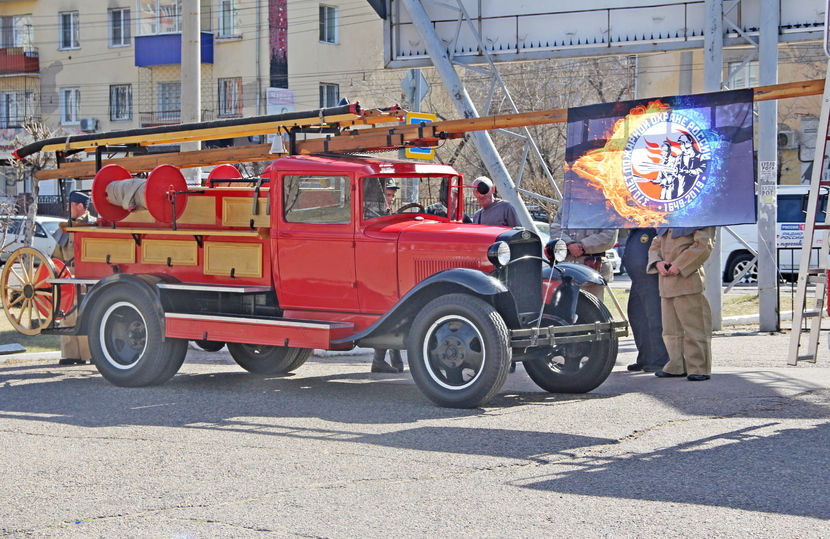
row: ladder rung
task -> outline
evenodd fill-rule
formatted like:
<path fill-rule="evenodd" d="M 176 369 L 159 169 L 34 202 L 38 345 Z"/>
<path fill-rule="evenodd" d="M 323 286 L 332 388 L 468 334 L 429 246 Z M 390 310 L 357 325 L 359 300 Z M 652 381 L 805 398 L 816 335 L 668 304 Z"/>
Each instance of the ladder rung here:
<path fill-rule="evenodd" d="M 815 355 L 813 354 L 809 354 L 807 355 L 797 356 L 796 361 L 811 360 L 815 359 Z"/>
<path fill-rule="evenodd" d="M 815 274 L 808 274 L 807 277 L 807 282 L 810 283 L 815 283 L 817 284 L 826 282 L 826 273 L 822 273 L 817 275 Z"/>
<path fill-rule="evenodd" d="M 810 318 L 820 316 L 823 314 L 823 310 L 805 310 L 801 315 L 805 318 Z"/>

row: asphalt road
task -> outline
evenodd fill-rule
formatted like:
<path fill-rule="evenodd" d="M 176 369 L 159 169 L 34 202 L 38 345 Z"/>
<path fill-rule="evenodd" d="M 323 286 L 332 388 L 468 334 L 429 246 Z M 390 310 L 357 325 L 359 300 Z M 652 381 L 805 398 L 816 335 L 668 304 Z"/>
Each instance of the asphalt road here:
<path fill-rule="evenodd" d="M 399 375 L 369 374 L 369 355 L 313 357 L 292 376 L 260 377 L 243 372 L 223 352 L 212 354 L 191 350 L 180 374 L 162 387 L 121 389 L 106 383 L 91 366 L 60 367 L 53 360 L 0 363 L 0 537 L 205 538 L 303 537 L 328 538 L 415 537 L 481 538 L 598 537 L 830 537 L 830 366 L 825 343 L 818 365 L 785 366 L 788 334 L 759 334 L 738 329 L 714 337 L 715 373 L 711 381 L 696 383 L 625 371 L 635 354 L 631 338 L 623 340 L 618 365 L 606 383 L 588 395 L 554 395 L 541 392 L 519 368 L 496 399 L 480 410 L 454 410 L 435 407 L 419 393 L 408 372 Z"/>

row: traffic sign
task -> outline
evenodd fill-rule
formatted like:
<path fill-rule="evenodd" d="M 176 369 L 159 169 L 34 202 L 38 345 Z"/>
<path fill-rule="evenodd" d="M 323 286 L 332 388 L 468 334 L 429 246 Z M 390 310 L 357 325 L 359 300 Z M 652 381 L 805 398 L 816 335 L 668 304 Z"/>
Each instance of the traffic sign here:
<path fill-rule="evenodd" d="M 419 148 L 415 147 L 411 148 L 407 147 L 405 150 L 405 157 L 410 158 L 428 160 L 434 159 L 435 155 L 434 147 Z M 437 117 L 435 114 L 431 114 L 415 112 L 407 112 L 405 123 L 408 124 L 427 123 L 437 121 Z"/>
<path fill-rule="evenodd" d="M 430 87 L 426 79 L 420 69 L 410 69 L 402 81 L 401 86 L 409 102 L 416 111 L 420 111 L 420 103 L 429 91 Z"/>

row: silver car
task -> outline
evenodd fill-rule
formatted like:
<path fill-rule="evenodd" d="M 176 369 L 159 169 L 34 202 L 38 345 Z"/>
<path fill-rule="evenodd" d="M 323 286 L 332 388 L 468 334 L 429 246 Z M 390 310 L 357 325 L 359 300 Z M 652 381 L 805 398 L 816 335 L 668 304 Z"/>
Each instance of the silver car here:
<path fill-rule="evenodd" d="M 0 223 L 8 225 L 0 229 L 0 263 L 5 263 L 12 252 L 23 246 L 25 216 L 13 216 L 7 219 L 0 219 Z M 55 234 L 61 222 L 67 222 L 65 218 L 45 216 L 35 216 L 33 247 L 47 256 L 51 257 L 56 245 Z"/>

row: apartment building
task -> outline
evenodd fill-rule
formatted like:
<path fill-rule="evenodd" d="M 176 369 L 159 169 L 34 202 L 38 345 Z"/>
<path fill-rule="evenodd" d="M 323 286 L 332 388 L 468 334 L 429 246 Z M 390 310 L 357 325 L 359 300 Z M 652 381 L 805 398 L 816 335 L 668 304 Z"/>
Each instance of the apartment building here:
<path fill-rule="evenodd" d="M 0 165 L 3 178 L 0 195 L 13 196 L 26 191 L 27 184 L 17 182 L 8 160 L 27 117 L 42 122 L 61 136 L 181 123 L 182 100 L 181 67 L 183 0 L 31 0 L 23 1 L 0 1 Z M 205 121 L 336 105 L 341 97 L 363 101 L 367 81 L 382 70 L 382 19 L 367 0 L 199 0 L 201 35 L 201 118 Z M 46 182 L 40 188 L 46 202 L 58 194 L 57 182 Z M 252 143 L 248 139 L 215 141 L 215 145 L 226 146 Z"/>

